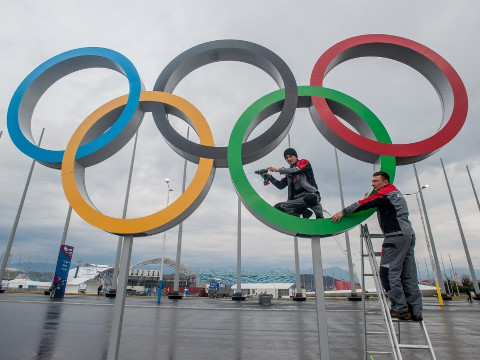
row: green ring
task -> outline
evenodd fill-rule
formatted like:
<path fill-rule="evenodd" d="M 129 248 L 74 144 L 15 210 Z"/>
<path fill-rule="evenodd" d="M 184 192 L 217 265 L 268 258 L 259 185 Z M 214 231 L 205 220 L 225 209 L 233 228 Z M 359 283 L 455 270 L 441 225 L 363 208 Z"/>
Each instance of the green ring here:
<path fill-rule="evenodd" d="M 248 107 L 240 117 L 234 127 L 229 140 L 227 157 L 229 171 L 236 191 L 242 202 L 253 215 L 268 226 L 286 234 L 308 237 L 313 236 L 325 237 L 341 233 L 358 225 L 374 213 L 376 209 L 371 209 L 353 214 L 347 215 L 338 223 L 331 222 L 330 218 L 324 219 L 304 219 L 284 213 L 276 209 L 258 195 L 249 182 L 243 168 L 242 157 L 242 144 L 257 125 L 272 113 L 272 109 L 279 110 L 278 106 L 285 98 L 285 90 L 281 89 L 264 96 Z M 387 131 L 379 119 L 364 104 L 345 94 L 328 88 L 313 86 L 298 86 L 299 103 L 298 107 L 310 106 L 312 96 L 325 98 L 347 107 L 355 113 L 369 126 L 378 142 L 392 143 Z M 393 184 L 396 168 L 396 157 L 381 155 L 381 170 L 388 173 Z M 309 104 L 304 104 L 306 99 Z"/>

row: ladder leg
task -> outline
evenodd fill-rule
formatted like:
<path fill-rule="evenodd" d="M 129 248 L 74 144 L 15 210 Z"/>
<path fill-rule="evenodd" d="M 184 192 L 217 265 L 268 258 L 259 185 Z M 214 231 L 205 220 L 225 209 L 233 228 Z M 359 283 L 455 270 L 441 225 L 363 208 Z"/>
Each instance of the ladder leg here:
<path fill-rule="evenodd" d="M 398 342 L 401 343 L 401 331 L 400 322 L 397 322 L 398 339 Z"/>
<path fill-rule="evenodd" d="M 429 348 L 430 354 L 433 360 L 436 360 L 436 356 L 434 351 L 433 346 L 429 337 L 425 324 L 423 320 L 420 323 L 420 325 L 423 331 L 425 338 L 426 341 Z"/>
<path fill-rule="evenodd" d="M 364 258 L 364 250 L 363 237 L 361 234 L 360 238 L 361 256 L 361 272 L 362 280 L 361 278 L 362 284 L 361 282 L 362 290 L 362 300 L 363 314 L 364 336 L 364 350 L 365 360 L 369 360 L 369 356 L 367 350 L 367 330 L 366 307 L 366 301 L 365 272 L 364 263 L 365 265 Z"/>
<path fill-rule="evenodd" d="M 395 326 L 392 320 L 386 296 L 381 283 L 379 273 L 379 268 L 376 257 L 381 253 L 375 253 L 371 238 L 379 238 L 384 236 L 371 234 L 370 236 L 367 225 L 361 225 L 362 281 L 363 292 L 362 293 L 362 299 L 364 303 L 364 325 L 365 337 L 364 341 L 365 353 L 365 358 L 368 359 L 370 354 L 380 353 L 385 354 L 385 352 L 367 351 L 367 334 L 365 298 L 365 275 L 372 275 L 375 283 L 383 317 L 385 322 L 386 330 L 386 335 L 388 336 L 392 350 L 391 355 L 394 360 L 402 360 L 401 349 L 429 350 L 432 359 L 436 360 L 436 356 L 425 325 L 424 321 L 418 322 L 424 335 L 425 344 L 401 344 L 401 321 L 397 321 L 397 331 L 395 331 Z M 364 258 L 368 256 L 370 264 L 372 269 L 371 274 L 365 274 L 364 269 Z M 412 326 L 415 322 L 409 321 Z M 374 331 L 369 334 L 375 334 Z M 377 332 L 376 334 L 382 334 Z"/>

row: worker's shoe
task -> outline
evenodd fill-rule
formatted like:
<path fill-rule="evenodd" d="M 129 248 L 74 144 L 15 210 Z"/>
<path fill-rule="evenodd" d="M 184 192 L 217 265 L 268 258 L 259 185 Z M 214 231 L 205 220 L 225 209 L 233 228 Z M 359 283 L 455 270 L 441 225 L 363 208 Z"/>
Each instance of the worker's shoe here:
<path fill-rule="evenodd" d="M 416 315 L 412 314 L 411 317 L 413 321 L 423 321 L 423 319 L 422 315 Z"/>
<path fill-rule="evenodd" d="M 415 321 L 423 321 L 423 319 L 422 315 L 415 315 L 413 310 L 413 306 L 411 304 L 407 304 L 408 306 L 408 311 L 412 314 L 411 317 L 412 315 L 412 320 Z"/>
<path fill-rule="evenodd" d="M 313 214 L 313 212 L 311 210 L 307 209 L 305 209 L 302 213 L 303 218 L 307 218 L 306 219 L 310 218 Z"/>
<path fill-rule="evenodd" d="M 411 312 L 407 311 L 403 313 L 399 313 L 391 309 L 390 312 L 391 317 L 394 318 L 402 320 L 411 320 L 412 318 Z"/>

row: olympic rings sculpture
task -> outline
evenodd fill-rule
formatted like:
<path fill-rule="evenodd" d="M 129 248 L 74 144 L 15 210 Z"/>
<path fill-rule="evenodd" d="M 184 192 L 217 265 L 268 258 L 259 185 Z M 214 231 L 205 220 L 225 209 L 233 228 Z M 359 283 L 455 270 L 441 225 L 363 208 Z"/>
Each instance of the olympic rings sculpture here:
<path fill-rule="evenodd" d="M 460 77 L 447 61 L 428 48 L 411 40 L 389 35 L 362 35 L 345 40 L 333 46 L 320 56 L 313 69 L 309 86 L 298 86 L 290 69 L 276 54 L 260 45 L 240 40 L 218 40 L 198 45 L 182 53 L 169 63 L 159 76 L 152 91 L 146 91 L 133 64 L 121 54 L 112 50 L 94 47 L 75 49 L 58 55 L 41 64 L 24 79 L 15 92 L 8 108 L 7 121 L 8 130 L 13 142 L 23 153 L 47 166 L 61 170 L 64 192 L 73 209 L 88 223 L 110 233 L 127 236 L 148 236 L 167 230 L 184 220 L 196 209 L 206 196 L 213 180 L 216 167 L 228 167 L 237 194 L 252 214 L 265 224 L 283 233 L 302 236 L 328 236 L 343 232 L 357 225 L 372 214 L 372 210 L 346 216 L 342 223 L 333 223 L 328 219 L 304 219 L 285 214 L 267 203 L 257 194 L 246 178 L 243 165 L 257 160 L 269 153 L 285 138 L 291 126 L 297 108 L 308 108 L 316 127 L 329 142 L 343 152 L 362 161 L 373 163 L 380 159 L 381 169 L 388 172 L 393 182 L 397 165 L 414 163 L 431 155 L 455 137 L 465 123 L 468 107 L 467 93 Z M 149 216 L 132 219 L 120 219 L 107 216 L 95 209 L 87 194 L 84 178 L 84 169 L 103 161 L 117 152 L 136 134 L 145 112 L 151 112 L 157 127 L 171 148 L 181 156 L 199 165 L 192 182 L 181 196 L 166 208 Z M 389 135 L 380 120 L 363 104 L 341 92 L 323 87 L 323 80 L 330 70 L 344 61 L 363 56 L 383 57 L 399 61 L 417 70 L 429 80 L 439 95 L 443 108 L 443 128 L 429 138 L 412 144 L 392 144 Z M 215 147 L 211 131 L 206 120 L 191 103 L 171 93 L 182 79 L 197 68 L 217 61 L 239 61 L 253 65 L 263 70 L 275 80 L 280 89 L 263 97 L 247 108 L 235 124 L 227 147 Z M 37 103 L 48 87 L 65 76 L 79 70 L 94 67 L 108 68 L 125 75 L 129 83 L 129 94 L 113 100 L 102 106 L 87 117 L 74 133 L 64 152 L 40 148 L 35 144 L 31 132 L 31 117 Z M 168 114 L 176 115 L 193 127 L 200 139 L 200 145 L 192 142 L 177 133 L 169 123 Z M 249 135 L 266 117 L 279 113 L 271 127 L 255 139 L 248 141 Z M 359 133 L 354 132 L 341 123 L 336 116 L 340 116 Z"/>

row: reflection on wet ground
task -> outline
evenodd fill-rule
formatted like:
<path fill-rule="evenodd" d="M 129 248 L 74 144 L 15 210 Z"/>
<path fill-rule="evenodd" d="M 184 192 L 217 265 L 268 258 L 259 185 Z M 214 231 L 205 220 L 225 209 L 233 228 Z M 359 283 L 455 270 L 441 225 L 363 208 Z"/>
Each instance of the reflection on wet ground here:
<path fill-rule="evenodd" d="M 164 299 L 159 306 L 154 298 L 142 297 L 129 297 L 126 302 L 119 359 L 129 359 L 133 358 L 185 360 L 194 359 L 319 359 L 315 305 L 314 301 L 300 303 L 287 300 L 273 301 L 271 306 L 260 305 L 255 301 L 235 302 L 228 300 L 188 299 L 179 301 Z M 88 296 L 67 296 L 60 302 L 41 295 L 4 293 L 0 297 L 0 359 L 106 359 L 113 307 L 113 301 L 104 297 Z M 457 300 L 450 302 L 442 309 L 434 299 L 424 299 L 424 317 L 438 359 L 460 359 L 475 358 L 479 339 L 480 301 L 469 303 L 465 300 Z M 363 359 L 363 342 L 362 303 L 339 300 L 327 300 L 327 310 L 330 354 L 332 359 Z M 402 343 L 421 343 L 419 327 L 415 322 L 402 324 Z M 416 353 L 405 353 L 405 359 L 427 359 L 428 355 L 422 350 Z M 386 339 L 378 338 L 371 343 L 377 347 L 387 347 Z M 381 330 L 383 326 L 382 320 L 377 318 L 377 324 Z M 374 307 L 377 303 L 368 301 L 366 306 Z"/>
<path fill-rule="evenodd" d="M 57 301 L 53 302 L 48 304 L 44 319 L 43 324 L 40 341 L 38 348 L 36 359 L 41 360 L 47 359 L 51 359 L 55 348 L 55 341 L 57 337 L 56 333 L 59 325 L 61 316 L 61 312 L 63 308 Z"/>

